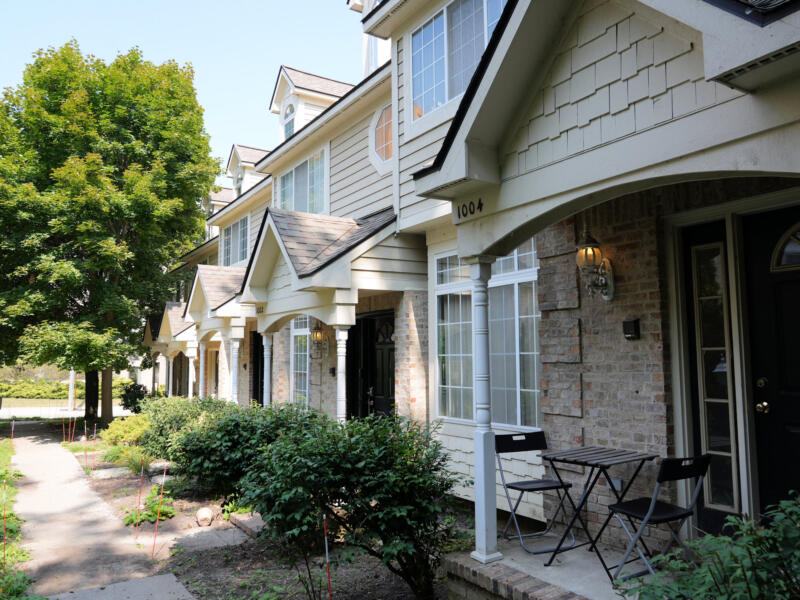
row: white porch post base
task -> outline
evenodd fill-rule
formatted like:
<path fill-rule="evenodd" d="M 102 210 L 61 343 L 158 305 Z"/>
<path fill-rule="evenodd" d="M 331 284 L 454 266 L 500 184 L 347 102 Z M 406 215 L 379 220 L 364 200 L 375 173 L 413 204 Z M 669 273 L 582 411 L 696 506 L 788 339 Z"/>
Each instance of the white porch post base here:
<path fill-rule="evenodd" d="M 346 419 L 347 406 L 346 391 L 346 350 L 348 334 L 348 327 L 341 328 L 337 327 L 335 333 L 337 345 L 337 370 L 336 374 L 337 394 L 337 419 L 340 423 L 344 423 Z"/>
<path fill-rule="evenodd" d="M 206 360 L 207 348 L 205 342 L 199 342 L 199 369 L 198 390 L 198 394 L 201 398 L 206 396 Z"/>
<path fill-rule="evenodd" d="M 265 407 L 271 405 L 271 365 L 272 347 L 273 341 L 272 334 L 264 332 L 266 333 L 262 333 L 263 345 L 263 403 Z"/>
<path fill-rule="evenodd" d="M 475 536 L 476 548 L 471 554 L 472 558 L 484 564 L 499 560 L 504 556 L 497 549 L 496 494 L 495 485 L 495 463 L 494 432 L 490 430 L 479 430 L 474 433 L 475 489 Z"/>
<path fill-rule="evenodd" d="M 231 372 L 230 376 L 231 382 L 231 386 L 230 401 L 235 404 L 238 404 L 239 388 L 238 382 L 239 378 L 239 361 L 240 339 L 232 339 L 230 343 L 231 351 Z"/>

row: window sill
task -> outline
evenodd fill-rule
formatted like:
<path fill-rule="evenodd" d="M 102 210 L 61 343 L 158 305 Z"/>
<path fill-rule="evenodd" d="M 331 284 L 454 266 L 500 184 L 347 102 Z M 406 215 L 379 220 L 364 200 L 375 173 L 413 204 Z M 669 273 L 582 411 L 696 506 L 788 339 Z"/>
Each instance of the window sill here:
<path fill-rule="evenodd" d="M 460 94 L 441 106 L 420 117 L 419 119 L 413 120 L 413 104 L 409 96 L 406 104 L 407 115 L 410 117 L 404 121 L 404 143 L 407 143 L 445 123 L 453 119 L 463 94 Z"/>
<path fill-rule="evenodd" d="M 503 431 L 525 433 L 544 431 L 541 427 L 533 426 L 526 426 L 492 423 L 491 427 L 493 431 Z M 474 420 L 461 419 L 452 417 L 445 417 L 439 416 L 434 419 L 439 422 L 472 427 L 478 427 Z"/>

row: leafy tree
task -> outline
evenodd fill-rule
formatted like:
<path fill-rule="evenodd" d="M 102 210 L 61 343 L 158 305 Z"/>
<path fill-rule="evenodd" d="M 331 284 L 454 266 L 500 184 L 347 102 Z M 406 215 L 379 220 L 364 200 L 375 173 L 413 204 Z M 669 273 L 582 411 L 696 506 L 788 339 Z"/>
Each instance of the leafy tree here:
<path fill-rule="evenodd" d="M 169 270 L 177 258 L 202 238 L 203 217 L 198 200 L 209 191 L 219 167 L 209 155 L 209 143 L 194 89 L 192 68 L 169 61 L 159 66 L 145 60 L 137 47 L 108 63 L 82 54 L 75 41 L 36 53 L 18 88 L 5 90 L 0 107 L 0 229 L 9 234 L 0 241 L 0 363 L 11 363 L 19 357 L 38 364 L 52 362 L 63 368 L 103 371 L 103 419 L 111 418 L 110 371 L 125 366 L 127 357 L 140 349 L 145 314 L 160 310 L 172 291 Z"/>

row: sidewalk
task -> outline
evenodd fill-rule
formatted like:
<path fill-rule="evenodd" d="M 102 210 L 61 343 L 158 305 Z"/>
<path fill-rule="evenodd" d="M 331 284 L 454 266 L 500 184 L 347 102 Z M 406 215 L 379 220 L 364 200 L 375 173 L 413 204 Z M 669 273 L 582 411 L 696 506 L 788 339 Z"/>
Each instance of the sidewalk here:
<path fill-rule="evenodd" d="M 25 475 L 20 481 L 16 507 L 18 514 L 27 521 L 23 526 L 23 544 L 30 550 L 32 560 L 24 564 L 25 571 L 36 580 L 30 592 L 45 596 L 141 578 L 153 574 L 154 568 L 146 548 L 139 549 L 112 510 L 91 488 L 78 462 L 49 432 L 46 423 L 17 423 L 15 434 L 15 452 L 11 465 Z"/>

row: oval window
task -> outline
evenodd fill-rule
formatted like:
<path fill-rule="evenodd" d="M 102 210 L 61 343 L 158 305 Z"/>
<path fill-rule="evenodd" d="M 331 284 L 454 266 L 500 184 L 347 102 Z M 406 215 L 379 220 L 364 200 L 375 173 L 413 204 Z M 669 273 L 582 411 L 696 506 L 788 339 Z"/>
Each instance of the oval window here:
<path fill-rule="evenodd" d="M 391 106 L 387 106 L 381 112 L 375 127 L 375 151 L 382 160 L 387 160 L 391 158 L 393 153 L 392 136 L 392 119 Z"/>
<path fill-rule="evenodd" d="M 793 270 L 800 269 L 800 224 L 797 224 L 786 232 L 781 238 L 776 247 L 773 253 L 772 266 L 772 270 Z"/>

